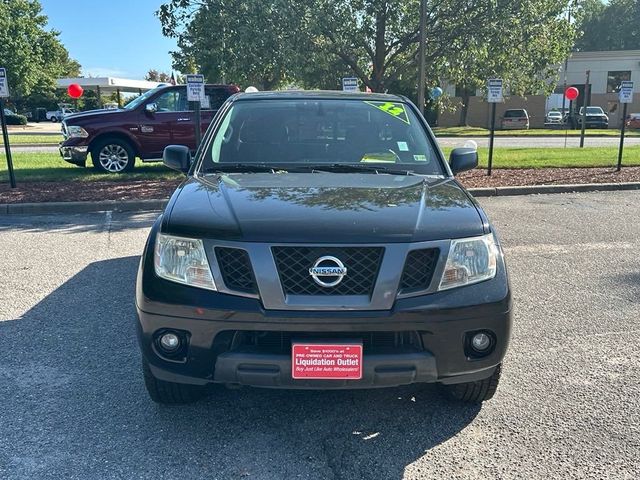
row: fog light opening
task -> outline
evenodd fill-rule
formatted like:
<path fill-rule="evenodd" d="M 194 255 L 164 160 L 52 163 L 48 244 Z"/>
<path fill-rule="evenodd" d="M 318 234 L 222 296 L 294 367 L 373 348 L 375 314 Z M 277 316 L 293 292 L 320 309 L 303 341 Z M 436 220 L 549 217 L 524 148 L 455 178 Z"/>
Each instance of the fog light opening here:
<path fill-rule="evenodd" d="M 494 350 L 496 343 L 495 336 L 492 332 L 484 330 L 486 331 L 478 331 L 467 334 L 467 355 L 475 358 L 487 356 Z"/>
<path fill-rule="evenodd" d="M 476 352 L 482 353 L 489 349 L 491 345 L 491 339 L 486 333 L 482 332 L 475 334 L 472 338 L 472 347 Z"/>
<path fill-rule="evenodd" d="M 173 352 L 177 350 L 180 346 L 180 339 L 176 334 L 172 333 L 164 333 L 160 338 L 160 344 L 163 349 L 169 352 Z"/>

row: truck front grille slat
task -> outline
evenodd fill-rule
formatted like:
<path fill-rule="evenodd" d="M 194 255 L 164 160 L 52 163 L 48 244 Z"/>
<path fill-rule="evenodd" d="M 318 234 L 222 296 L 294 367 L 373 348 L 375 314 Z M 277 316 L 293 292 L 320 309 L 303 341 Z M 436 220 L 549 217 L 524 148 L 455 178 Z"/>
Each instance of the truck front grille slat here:
<path fill-rule="evenodd" d="M 439 249 L 434 248 L 411 250 L 407 256 L 400 284 L 400 293 L 410 293 L 428 289 L 431 283 L 434 272 L 439 256 Z"/>
<path fill-rule="evenodd" d="M 258 293 L 255 279 L 249 256 L 246 250 L 237 248 L 215 247 L 215 253 L 225 285 L 229 290 L 254 294 Z"/>
<path fill-rule="evenodd" d="M 400 349 L 411 349 L 420 351 L 424 349 L 419 331 L 376 331 L 354 332 L 301 332 L 279 331 L 245 331 L 238 330 L 222 332 L 219 336 L 225 335 L 228 350 L 241 349 L 247 347 L 254 347 L 267 353 L 290 354 L 292 341 L 296 341 L 314 343 L 346 341 L 362 341 L 364 354 L 372 354 L 396 351 Z"/>
<path fill-rule="evenodd" d="M 271 248 L 277 268 L 283 290 L 286 295 L 372 295 L 384 252 L 384 247 L 328 247 L 279 246 Z M 347 269 L 347 273 L 339 284 L 332 287 L 324 287 L 317 284 L 310 275 L 309 270 L 320 257 L 331 256 L 339 258 Z"/>

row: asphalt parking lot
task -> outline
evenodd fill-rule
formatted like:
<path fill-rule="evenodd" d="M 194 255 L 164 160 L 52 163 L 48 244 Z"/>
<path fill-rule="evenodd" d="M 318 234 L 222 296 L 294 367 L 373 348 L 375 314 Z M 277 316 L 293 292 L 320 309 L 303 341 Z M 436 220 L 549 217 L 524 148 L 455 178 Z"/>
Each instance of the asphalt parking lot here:
<path fill-rule="evenodd" d="M 162 408 L 149 401 L 143 386 L 134 331 L 133 293 L 138 258 L 154 214 L 127 215 L 112 213 L 71 216 L 0 217 L 0 479 L 157 479 L 164 478 L 251 479 L 612 478 L 637 478 L 640 473 L 640 243 L 640 193 L 620 192 L 481 199 L 497 227 L 507 252 L 515 298 L 516 315 L 512 341 L 497 396 L 481 407 L 456 404 L 441 396 L 437 388 L 417 386 L 386 390 L 345 392 L 295 392 L 249 389 L 225 390 L 195 405 Z"/>

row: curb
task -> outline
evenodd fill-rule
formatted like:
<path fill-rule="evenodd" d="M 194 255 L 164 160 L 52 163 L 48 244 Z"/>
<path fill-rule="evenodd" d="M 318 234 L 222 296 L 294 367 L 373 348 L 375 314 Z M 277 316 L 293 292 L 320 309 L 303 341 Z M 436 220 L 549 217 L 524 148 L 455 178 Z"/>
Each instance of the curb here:
<path fill-rule="evenodd" d="M 60 143 L 10 143 L 11 148 L 12 150 L 17 149 L 24 148 L 51 147 L 58 147 Z M 4 148 L 4 144 L 0 142 L 0 147 Z"/>
<path fill-rule="evenodd" d="M 93 202 L 88 201 L 78 202 L 53 202 L 31 203 L 0 204 L 0 215 L 25 214 L 60 214 L 91 213 L 108 211 L 125 212 L 136 212 L 163 210 L 169 198 L 166 199 L 134 200 L 126 200 L 122 201 L 112 200 Z M 544 185 L 471 188 L 467 190 L 475 197 L 514 196 L 525 195 L 609 191 L 640 190 L 640 182 L 620 183 L 585 184 L 563 185 Z"/>
<path fill-rule="evenodd" d="M 640 182 L 628 182 L 624 183 L 579 184 L 559 185 L 543 185 L 521 186 L 492 187 L 476 188 L 469 188 L 468 190 L 474 197 L 511 196 L 541 194 L 576 193 L 581 192 L 613 191 L 634 190 L 640 190 Z"/>
<path fill-rule="evenodd" d="M 125 212 L 148 211 L 163 210 L 168 200 L 168 199 L 134 200 L 127 200 L 123 201 L 109 200 L 94 202 L 87 201 L 81 202 L 52 202 L 32 203 L 0 204 L 0 215 L 25 214 L 56 214 L 91 213 L 109 211 Z"/>

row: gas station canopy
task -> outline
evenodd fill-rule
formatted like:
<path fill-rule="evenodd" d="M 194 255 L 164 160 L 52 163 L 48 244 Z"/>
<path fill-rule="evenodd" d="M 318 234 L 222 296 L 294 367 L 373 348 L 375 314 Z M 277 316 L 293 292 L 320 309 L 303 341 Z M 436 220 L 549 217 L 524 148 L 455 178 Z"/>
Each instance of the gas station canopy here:
<path fill-rule="evenodd" d="M 104 93 L 116 92 L 131 93 L 141 93 L 157 87 L 162 83 L 140 80 L 128 79 L 113 77 L 79 77 L 75 78 L 62 78 L 57 80 L 57 88 L 65 89 L 71 84 L 78 84 L 84 89 L 95 90 Z"/>

